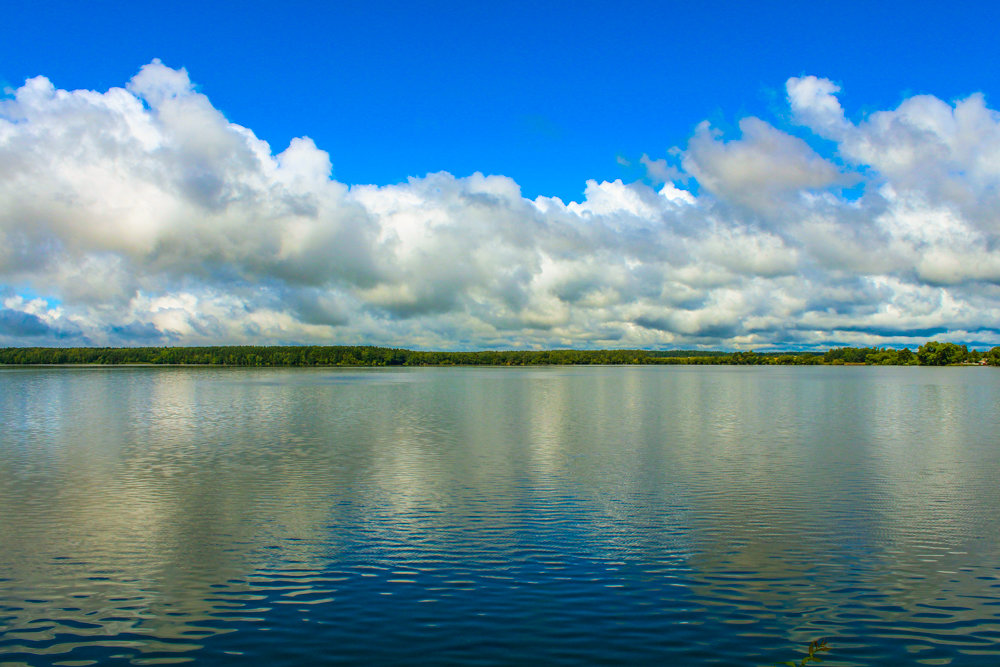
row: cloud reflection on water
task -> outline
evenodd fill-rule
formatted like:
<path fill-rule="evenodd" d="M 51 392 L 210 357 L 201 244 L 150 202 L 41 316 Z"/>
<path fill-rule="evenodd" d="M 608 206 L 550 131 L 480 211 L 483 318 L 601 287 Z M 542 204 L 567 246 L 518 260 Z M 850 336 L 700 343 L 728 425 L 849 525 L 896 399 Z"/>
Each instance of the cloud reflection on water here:
<path fill-rule="evenodd" d="M 998 583 L 995 434 L 1000 386 L 994 374 L 976 369 L 650 368 L 430 369 L 387 371 L 200 369 L 104 369 L 4 370 L 0 376 L 5 431 L 0 448 L 0 570 L 5 578 L 0 610 L 6 632 L 0 650 L 36 654 L 76 642 L 140 656 L 207 655 L 203 646 L 253 647 L 261 626 L 287 641 L 307 641 L 311 621 L 332 623 L 308 641 L 336 636 L 355 657 L 380 649 L 360 638 L 337 635 L 393 618 L 405 632 L 465 623 L 476 608 L 551 647 L 560 643 L 532 617 L 538 610 L 575 628 L 596 608 L 642 620 L 640 644 L 656 656 L 682 619 L 704 628 L 684 640 L 741 656 L 750 635 L 765 649 L 835 634 L 862 654 L 888 658 L 898 649 L 893 628 L 903 627 L 920 656 L 975 647 L 996 653 Z M 730 639 L 710 639 L 711 627 L 743 628 Z M 394 595 L 396 607 L 375 604 Z"/>

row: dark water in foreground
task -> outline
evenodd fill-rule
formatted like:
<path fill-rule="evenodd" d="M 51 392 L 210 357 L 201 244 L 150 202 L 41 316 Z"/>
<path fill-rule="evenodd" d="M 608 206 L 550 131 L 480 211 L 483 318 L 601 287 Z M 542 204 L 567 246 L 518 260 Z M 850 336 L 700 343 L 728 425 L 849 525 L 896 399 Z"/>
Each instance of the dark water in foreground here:
<path fill-rule="evenodd" d="M 1000 665 L 1000 383 L 996 369 L 898 368 L 559 367 L 532 369 L 277 370 L 154 368 L 0 369 L 0 664 L 321 664 L 325 663 L 753 665 L 800 659 L 809 640 L 830 638 L 826 664 Z"/>

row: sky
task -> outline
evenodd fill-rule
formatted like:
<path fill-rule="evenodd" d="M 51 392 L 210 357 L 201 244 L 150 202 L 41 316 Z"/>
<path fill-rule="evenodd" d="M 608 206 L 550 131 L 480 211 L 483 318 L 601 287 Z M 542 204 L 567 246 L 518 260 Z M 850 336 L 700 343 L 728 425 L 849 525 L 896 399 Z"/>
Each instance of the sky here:
<path fill-rule="evenodd" d="M 911 346 L 932 338 L 988 347 L 1000 344 L 1000 119 L 996 108 L 999 5 L 913 2 L 487 3 L 117 3 L 23 2 L 4 9 L 0 45 L 0 345 L 374 344 L 426 349 L 599 348 L 823 349 L 841 345 Z"/>

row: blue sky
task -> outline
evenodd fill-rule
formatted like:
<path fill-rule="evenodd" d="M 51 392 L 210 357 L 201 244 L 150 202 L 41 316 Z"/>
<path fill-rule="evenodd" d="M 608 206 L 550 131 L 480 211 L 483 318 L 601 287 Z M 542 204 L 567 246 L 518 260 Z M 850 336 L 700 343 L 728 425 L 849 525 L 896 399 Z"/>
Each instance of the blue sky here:
<path fill-rule="evenodd" d="M 816 348 L 836 344 L 910 345 L 926 332 L 984 347 L 1000 343 L 1000 221 L 1000 120 L 996 108 L 999 5 L 920 2 L 756 3 L 379 3 L 47 2 L 6 6 L 0 38 L 0 259 L 0 345 L 54 344 L 371 343 L 427 348 L 604 347 Z"/>
<path fill-rule="evenodd" d="M 100 2 L 12 3 L 5 8 L 0 49 L 0 81 L 15 88 L 30 76 L 45 75 L 59 88 L 104 90 L 121 84 L 155 56 L 171 67 L 186 67 L 200 88 L 230 120 L 250 128 L 277 148 L 305 134 L 331 154 L 336 178 L 347 183 L 389 184 L 442 169 L 460 177 L 477 171 L 514 177 L 526 196 L 549 195 L 578 200 L 588 179 L 635 179 L 644 173 L 618 163 L 619 155 L 634 164 L 644 153 L 661 158 L 669 147 L 682 145 L 702 119 L 725 129 L 747 114 L 782 119 L 785 79 L 809 73 L 848 85 L 842 101 L 856 113 L 895 106 L 906 96 L 928 92 L 948 101 L 979 91 L 991 98 L 998 85 L 996 25 L 1000 24 L 1000 5 L 908 2 L 563 2 L 451 3 L 219 2 L 124 3 Z"/>

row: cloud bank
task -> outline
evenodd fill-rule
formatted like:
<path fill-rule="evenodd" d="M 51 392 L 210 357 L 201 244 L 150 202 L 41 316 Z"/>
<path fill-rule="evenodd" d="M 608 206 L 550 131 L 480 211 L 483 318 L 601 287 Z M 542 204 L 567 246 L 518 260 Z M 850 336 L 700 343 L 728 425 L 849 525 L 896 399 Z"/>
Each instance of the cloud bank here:
<path fill-rule="evenodd" d="M 657 159 L 641 156 L 650 178 L 634 183 L 588 181 L 582 202 L 524 198 L 516 181 L 504 176 L 430 174 L 393 185 L 348 185 L 331 179 L 331 157 L 304 136 L 277 154 L 249 129 L 231 122 L 193 85 L 187 73 L 153 60 L 123 87 L 102 92 L 57 90 L 44 76 L 30 79 L 0 102 L 0 345 L 373 344 L 442 349 L 534 347 L 625 347 L 804 348 L 837 344 L 912 344 L 928 337 L 1000 344 L 1000 116 L 977 94 L 951 104 L 928 95 L 908 98 L 897 107 L 851 121 L 838 100 L 838 85 L 818 77 L 790 78 L 786 85 L 790 122 L 784 131 L 760 118 L 742 118 L 737 136 L 727 137 L 703 122 L 686 144 Z"/>

